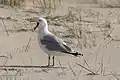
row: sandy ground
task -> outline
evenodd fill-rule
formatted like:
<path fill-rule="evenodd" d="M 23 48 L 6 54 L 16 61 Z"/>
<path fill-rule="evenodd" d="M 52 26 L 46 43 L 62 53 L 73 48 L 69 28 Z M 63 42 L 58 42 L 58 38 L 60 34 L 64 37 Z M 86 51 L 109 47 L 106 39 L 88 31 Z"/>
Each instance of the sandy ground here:
<path fill-rule="evenodd" d="M 120 56 L 119 51 L 120 53 L 120 45 L 119 40 L 120 42 L 120 35 L 119 37 L 120 31 L 120 9 L 118 8 L 99 8 L 102 6 L 98 4 L 90 4 L 94 1 L 90 0 L 92 1 L 85 3 L 84 1 L 80 3 L 84 3 L 86 4 L 81 4 L 77 2 L 71 0 L 71 1 L 66 0 L 66 1 L 61 3 L 61 5 L 57 3 L 56 10 L 50 11 L 46 9 L 44 10 L 40 8 L 36 7 L 34 7 L 36 3 L 34 5 L 30 2 L 25 4 L 27 5 L 27 6 L 19 8 L 12 8 L 8 6 L 2 5 L 0 5 L 0 77 L 1 80 L 115 80 L 119 80 L 120 76 L 120 63 L 119 65 Z M 69 17 L 65 17 L 64 20 L 68 19 L 64 25 L 62 22 L 63 21 L 59 22 L 63 19 L 63 17 L 57 20 L 51 20 L 51 17 L 50 18 L 47 19 L 49 24 L 49 29 L 58 36 L 62 38 L 73 48 L 84 54 L 83 58 L 80 56 L 76 58 L 76 57 L 69 55 L 63 56 L 59 56 L 55 57 L 55 67 L 53 68 L 46 68 L 40 67 L 42 66 L 46 66 L 47 62 L 47 54 L 42 51 L 39 46 L 37 42 L 37 31 L 34 32 L 30 31 L 36 24 L 35 22 L 31 22 L 33 18 L 34 19 L 39 16 L 43 16 L 46 17 L 50 16 L 54 17 L 57 16 L 67 16 Z M 74 31 L 72 32 L 79 32 L 79 28 L 82 32 L 82 37 L 78 38 L 74 37 L 70 37 L 70 34 L 73 34 L 68 31 L 69 29 Z M 34 67 L 25 67 L 21 68 L 15 67 L 1 67 L 2 66 L 12 66 L 10 65 L 15 66 L 41 66 L 38 68 Z M 73 21 L 69 22 L 71 19 L 70 11 L 75 15 L 75 19 Z M 77 20 L 78 18 L 81 14 L 81 21 Z M 55 25 L 55 24 L 55 23 L 60 25 L 61 26 Z M 79 44 L 78 41 L 82 41 Z M 69 11 L 68 8 L 72 9 Z M 84 32 L 87 31 L 89 32 Z"/>

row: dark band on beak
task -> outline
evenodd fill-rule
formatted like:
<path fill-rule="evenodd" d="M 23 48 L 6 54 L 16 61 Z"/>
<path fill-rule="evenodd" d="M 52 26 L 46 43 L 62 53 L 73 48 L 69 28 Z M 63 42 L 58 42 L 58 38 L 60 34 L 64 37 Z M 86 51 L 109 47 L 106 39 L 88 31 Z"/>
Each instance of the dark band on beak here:
<path fill-rule="evenodd" d="M 35 31 L 38 26 L 39 24 L 37 21 L 37 24 L 34 28 Z"/>

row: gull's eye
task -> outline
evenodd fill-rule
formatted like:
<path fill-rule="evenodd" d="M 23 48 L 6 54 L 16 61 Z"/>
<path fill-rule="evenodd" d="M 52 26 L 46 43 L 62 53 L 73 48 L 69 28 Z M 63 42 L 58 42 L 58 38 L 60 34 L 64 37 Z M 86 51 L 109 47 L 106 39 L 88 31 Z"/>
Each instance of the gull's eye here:
<path fill-rule="evenodd" d="M 38 20 L 41 21 L 43 20 Z"/>

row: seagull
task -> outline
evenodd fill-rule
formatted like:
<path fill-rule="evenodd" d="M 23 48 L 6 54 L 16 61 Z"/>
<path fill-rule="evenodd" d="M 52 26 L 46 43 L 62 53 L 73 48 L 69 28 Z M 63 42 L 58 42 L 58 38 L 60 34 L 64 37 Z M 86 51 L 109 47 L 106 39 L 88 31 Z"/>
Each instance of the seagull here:
<path fill-rule="evenodd" d="M 38 26 L 38 43 L 40 47 L 44 52 L 48 54 L 48 65 L 46 66 L 55 66 L 54 65 L 54 60 L 55 57 L 53 56 L 65 55 L 66 54 L 70 54 L 76 56 L 81 55 L 82 56 L 84 55 L 80 53 L 75 51 L 71 48 L 60 38 L 56 36 L 48 30 L 48 24 L 46 19 L 42 17 L 39 17 L 36 22 L 37 22 L 37 24 L 34 28 L 33 30 L 35 31 Z M 50 64 L 50 63 L 51 55 L 53 60 L 52 62 L 53 64 L 51 65 Z"/>

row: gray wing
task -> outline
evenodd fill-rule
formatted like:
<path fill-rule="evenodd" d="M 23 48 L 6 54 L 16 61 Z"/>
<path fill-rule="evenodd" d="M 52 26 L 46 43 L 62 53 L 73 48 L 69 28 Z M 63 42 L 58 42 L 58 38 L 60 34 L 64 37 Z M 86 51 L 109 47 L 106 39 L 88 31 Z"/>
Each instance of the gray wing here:
<path fill-rule="evenodd" d="M 71 48 L 67 46 L 65 42 L 61 39 L 55 36 L 51 35 L 46 35 L 46 37 L 45 35 L 41 41 L 41 44 L 46 46 L 44 47 L 50 51 L 57 51 L 67 53 L 69 53 L 73 50 Z"/>

